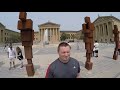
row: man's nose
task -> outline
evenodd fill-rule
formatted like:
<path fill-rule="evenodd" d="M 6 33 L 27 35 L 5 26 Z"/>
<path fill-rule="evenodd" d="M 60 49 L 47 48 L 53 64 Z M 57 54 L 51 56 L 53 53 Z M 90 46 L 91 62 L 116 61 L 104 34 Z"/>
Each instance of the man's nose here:
<path fill-rule="evenodd" d="M 68 56 L 70 54 L 66 53 L 65 52 L 65 56 Z"/>

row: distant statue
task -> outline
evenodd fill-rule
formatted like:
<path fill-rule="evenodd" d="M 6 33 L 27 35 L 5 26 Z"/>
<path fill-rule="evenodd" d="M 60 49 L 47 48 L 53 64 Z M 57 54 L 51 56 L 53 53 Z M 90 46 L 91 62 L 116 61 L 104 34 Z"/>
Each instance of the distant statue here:
<path fill-rule="evenodd" d="M 119 39 L 119 33 L 117 25 L 114 25 L 114 30 L 113 31 L 114 37 L 115 47 L 113 57 L 114 60 L 117 60 L 118 58 L 118 51 Z"/>

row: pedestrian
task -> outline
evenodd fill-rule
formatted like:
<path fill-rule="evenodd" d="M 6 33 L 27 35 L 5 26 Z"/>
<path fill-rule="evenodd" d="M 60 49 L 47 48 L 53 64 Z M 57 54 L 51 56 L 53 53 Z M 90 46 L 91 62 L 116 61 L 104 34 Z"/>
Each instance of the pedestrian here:
<path fill-rule="evenodd" d="M 4 51 L 6 49 L 7 45 L 5 43 L 4 47 Z"/>
<path fill-rule="evenodd" d="M 47 70 L 46 75 L 45 77 L 48 78 L 79 78 L 80 76 L 80 66 L 79 62 L 75 59 L 71 57 L 70 58 L 70 53 L 71 47 L 68 43 L 64 42 L 63 42 L 59 44 L 58 47 L 57 51 L 59 56 L 59 58 L 58 58 L 49 65 Z"/>
<path fill-rule="evenodd" d="M 9 70 L 11 70 L 12 66 L 13 65 L 14 68 L 15 68 L 15 58 L 16 58 L 16 52 L 15 52 L 15 49 L 12 47 L 12 45 L 9 46 L 9 48 L 8 47 L 7 54 L 8 54 L 8 57 L 10 61 L 10 67 Z M 12 64 L 12 63 L 14 63 Z"/>
<path fill-rule="evenodd" d="M 5 43 L 3 51 L 7 51 L 8 47 L 7 49 L 7 44 Z"/>
<path fill-rule="evenodd" d="M 99 42 L 98 44 L 97 39 L 94 44 L 94 47 L 95 57 L 98 57 L 98 53 L 99 47 L 98 49 L 99 46 Z"/>
<path fill-rule="evenodd" d="M 20 47 L 16 47 L 17 56 L 17 60 L 18 58 L 21 64 L 20 68 L 22 69 L 23 67 L 23 60 L 22 49 L 21 51 Z"/>
<path fill-rule="evenodd" d="M 94 56 L 95 52 L 95 46 L 93 46 L 93 51 L 92 55 L 94 58 L 95 54 Z"/>
<path fill-rule="evenodd" d="M 80 48 L 79 45 L 79 41 L 77 40 L 76 42 L 77 46 L 77 50 L 81 49 Z"/>

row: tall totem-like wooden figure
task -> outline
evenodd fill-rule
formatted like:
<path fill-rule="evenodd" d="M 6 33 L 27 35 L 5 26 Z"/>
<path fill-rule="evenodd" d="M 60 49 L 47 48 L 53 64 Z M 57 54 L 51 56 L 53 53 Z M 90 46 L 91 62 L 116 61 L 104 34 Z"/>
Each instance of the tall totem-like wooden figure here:
<path fill-rule="evenodd" d="M 86 59 L 87 59 L 85 63 L 85 67 L 87 70 L 91 70 L 93 65 L 94 64 L 90 61 L 91 59 L 92 54 L 93 50 L 93 43 L 94 45 L 93 38 L 94 25 L 92 22 L 91 24 L 90 17 L 85 17 L 85 24 L 82 24 L 83 31 L 84 35 L 84 39 L 86 52 Z"/>
<path fill-rule="evenodd" d="M 19 18 L 20 20 L 18 22 L 18 26 L 17 27 L 19 31 L 20 29 L 21 33 L 22 46 L 24 46 L 25 57 L 27 60 L 28 64 L 26 65 L 27 75 L 30 76 L 34 76 L 35 71 L 34 73 L 34 67 L 32 61 L 33 56 L 32 52 L 32 48 L 34 36 L 33 23 L 31 19 L 26 19 L 27 15 L 27 13 L 25 12 L 20 12 L 19 14 Z"/>
<path fill-rule="evenodd" d="M 118 58 L 118 50 L 119 38 L 119 33 L 117 25 L 114 25 L 114 30 L 113 31 L 114 37 L 115 47 L 113 57 L 114 60 L 117 60 Z"/>

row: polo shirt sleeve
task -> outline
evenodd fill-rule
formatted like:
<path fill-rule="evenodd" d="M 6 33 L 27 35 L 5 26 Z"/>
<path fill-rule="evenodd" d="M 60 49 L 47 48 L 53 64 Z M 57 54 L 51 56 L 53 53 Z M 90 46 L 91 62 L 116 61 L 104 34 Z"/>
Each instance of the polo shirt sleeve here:
<path fill-rule="evenodd" d="M 45 78 L 55 78 L 53 76 L 53 72 L 51 66 L 52 65 L 49 65 L 47 70 Z"/>

